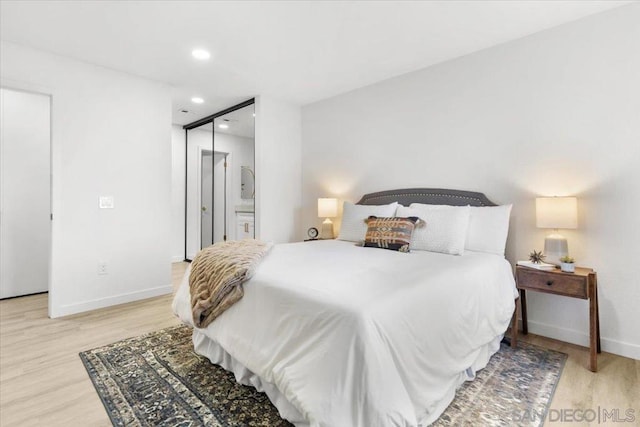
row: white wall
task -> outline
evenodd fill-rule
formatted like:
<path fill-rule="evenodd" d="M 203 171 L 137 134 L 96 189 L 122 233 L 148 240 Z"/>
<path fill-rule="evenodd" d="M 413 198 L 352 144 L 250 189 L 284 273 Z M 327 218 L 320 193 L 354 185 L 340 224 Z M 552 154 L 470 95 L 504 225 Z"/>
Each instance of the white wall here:
<path fill-rule="evenodd" d="M 34 90 L 52 95 L 52 199 L 54 219 L 52 223 L 52 264 L 50 294 L 50 316 L 55 317 L 171 292 L 170 262 L 171 258 L 171 213 L 169 208 L 171 201 L 171 101 L 169 88 L 137 77 L 12 44 L 2 41 L 0 63 L 3 86 Z M 101 194 L 115 197 L 115 209 L 98 209 L 98 198 Z M 108 262 L 108 274 L 101 276 L 96 273 L 99 261 Z"/>
<path fill-rule="evenodd" d="M 299 106 L 287 103 L 270 96 L 263 95 L 256 98 L 256 236 L 263 240 L 279 243 L 295 241 L 302 237 L 300 222 L 302 196 L 301 189 L 301 110 Z"/>
<path fill-rule="evenodd" d="M 388 189 L 412 187 L 438 187 L 482 191 L 496 203 L 514 203 L 507 255 L 510 260 L 526 259 L 530 250 L 542 248 L 546 231 L 535 229 L 534 198 L 539 195 L 576 195 L 579 199 L 579 229 L 565 232 L 579 265 L 594 267 L 598 273 L 603 350 L 640 359 L 640 281 L 634 267 L 640 256 L 640 229 L 637 216 L 640 211 L 640 23 L 640 5 L 634 4 L 578 21 L 307 106 L 303 108 L 303 228 L 320 223 L 315 212 L 316 198 L 329 195 L 356 202 L 363 193 Z M 531 293 L 528 299 L 531 332 L 584 345 L 588 343 L 588 303 L 581 300 Z"/>

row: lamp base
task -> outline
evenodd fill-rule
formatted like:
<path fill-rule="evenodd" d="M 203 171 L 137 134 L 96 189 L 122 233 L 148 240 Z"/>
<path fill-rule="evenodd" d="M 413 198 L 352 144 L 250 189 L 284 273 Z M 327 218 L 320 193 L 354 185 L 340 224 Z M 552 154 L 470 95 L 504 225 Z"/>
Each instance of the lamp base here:
<path fill-rule="evenodd" d="M 333 225 L 332 221 L 328 218 L 327 217 L 322 224 L 321 232 L 320 237 L 322 239 L 333 239 L 334 237 Z"/>
<path fill-rule="evenodd" d="M 552 234 L 545 237 L 544 254 L 546 255 L 545 262 L 559 266 L 561 264 L 560 259 L 564 256 L 568 255 L 568 245 L 567 241 L 565 237 L 559 234 Z"/>

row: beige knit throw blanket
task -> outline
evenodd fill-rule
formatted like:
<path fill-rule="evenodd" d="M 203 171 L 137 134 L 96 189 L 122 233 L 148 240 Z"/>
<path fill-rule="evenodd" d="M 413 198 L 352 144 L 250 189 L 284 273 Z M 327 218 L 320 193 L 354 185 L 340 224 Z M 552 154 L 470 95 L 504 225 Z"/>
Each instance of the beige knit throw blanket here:
<path fill-rule="evenodd" d="M 251 239 L 247 240 L 219 242 L 200 251 L 192 262 L 189 280 L 193 321 L 198 328 L 205 328 L 234 303 L 241 299 L 244 293 L 242 284 L 251 278 L 261 260 L 271 248 L 273 244 Z"/>

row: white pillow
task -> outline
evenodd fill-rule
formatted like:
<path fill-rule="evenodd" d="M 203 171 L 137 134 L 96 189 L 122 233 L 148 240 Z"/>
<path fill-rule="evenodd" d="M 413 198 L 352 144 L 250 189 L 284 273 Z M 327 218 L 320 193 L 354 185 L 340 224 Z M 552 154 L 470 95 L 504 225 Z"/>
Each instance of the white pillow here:
<path fill-rule="evenodd" d="M 465 247 L 467 250 L 491 253 L 504 256 L 509 227 L 509 221 L 512 204 L 492 207 L 470 207 L 470 214 L 469 227 Z"/>
<path fill-rule="evenodd" d="M 367 229 L 367 225 L 365 221 L 369 216 L 386 217 L 391 217 L 395 216 L 396 208 L 399 206 L 397 202 L 386 205 L 358 205 L 345 201 L 343 205 L 343 213 L 341 226 L 338 238 L 340 240 L 359 242 L 364 241 Z"/>
<path fill-rule="evenodd" d="M 412 204 L 410 208 L 399 206 L 395 215 L 402 217 L 416 216 L 425 221 L 424 225 L 416 227 L 413 232 L 410 246 L 412 250 L 424 250 L 462 256 L 464 252 L 469 220 L 469 207 L 435 206 L 423 204 Z"/>
<path fill-rule="evenodd" d="M 465 246 L 465 250 L 490 253 L 504 256 L 509 226 L 509 221 L 512 205 L 500 205 L 502 206 L 479 207 L 468 207 L 470 211 L 469 223 Z M 454 207 L 446 205 L 431 205 L 414 203 L 409 206 L 413 208 L 430 207 L 433 209 L 444 208 L 465 208 L 463 207 Z"/>

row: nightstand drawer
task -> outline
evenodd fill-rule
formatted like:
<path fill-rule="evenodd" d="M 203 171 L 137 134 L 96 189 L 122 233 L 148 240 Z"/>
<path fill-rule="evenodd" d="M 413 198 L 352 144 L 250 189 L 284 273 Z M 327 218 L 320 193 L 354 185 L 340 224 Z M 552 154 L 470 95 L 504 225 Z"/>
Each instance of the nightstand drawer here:
<path fill-rule="evenodd" d="M 589 268 L 575 267 L 575 273 L 563 273 L 559 269 L 549 270 L 539 270 L 517 265 L 516 270 L 516 283 L 519 291 L 523 334 L 528 334 L 526 294 L 527 290 L 589 300 L 589 313 L 590 361 L 589 366 L 591 371 L 597 372 L 597 353 L 601 353 L 597 282 L 596 272 Z M 517 313 L 513 315 L 512 338 L 512 344 L 514 348 L 517 338 Z"/>
<path fill-rule="evenodd" d="M 517 273 L 517 284 L 518 288 L 537 290 L 538 291 L 586 299 L 588 298 L 587 285 L 587 276 L 572 275 L 571 273 L 560 273 L 550 274 L 547 272 L 524 268 L 518 268 Z"/>

